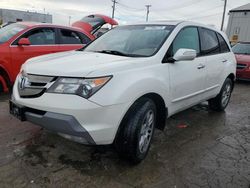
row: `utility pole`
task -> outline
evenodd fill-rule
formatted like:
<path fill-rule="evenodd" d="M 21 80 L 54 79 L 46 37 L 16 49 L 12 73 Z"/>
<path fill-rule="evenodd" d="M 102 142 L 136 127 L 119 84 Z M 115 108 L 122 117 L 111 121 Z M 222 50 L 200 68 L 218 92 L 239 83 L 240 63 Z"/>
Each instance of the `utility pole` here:
<path fill-rule="evenodd" d="M 118 3 L 117 0 L 110 0 L 113 2 L 112 11 L 112 17 L 114 20 L 115 13 L 116 3 Z"/>
<path fill-rule="evenodd" d="M 71 16 L 69 16 L 69 27 L 71 23 Z"/>
<path fill-rule="evenodd" d="M 147 11 L 146 18 L 146 22 L 148 22 L 148 19 L 150 11 L 149 8 L 150 10 L 151 5 L 146 5 Z"/>
<path fill-rule="evenodd" d="M 225 15 L 226 13 L 227 1 L 228 0 L 224 0 L 224 7 L 222 19 L 221 27 L 221 31 L 223 31 L 224 25 Z"/>

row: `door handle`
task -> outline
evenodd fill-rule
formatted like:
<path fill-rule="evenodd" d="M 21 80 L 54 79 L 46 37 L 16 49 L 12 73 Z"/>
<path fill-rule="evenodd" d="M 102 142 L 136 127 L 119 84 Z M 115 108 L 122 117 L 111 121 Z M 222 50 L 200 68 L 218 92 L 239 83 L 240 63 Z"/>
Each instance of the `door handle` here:
<path fill-rule="evenodd" d="M 225 63 L 229 60 L 223 60 L 222 63 Z"/>
<path fill-rule="evenodd" d="M 197 69 L 201 69 L 205 68 L 205 65 L 201 64 L 199 65 L 198 65 Z"/>

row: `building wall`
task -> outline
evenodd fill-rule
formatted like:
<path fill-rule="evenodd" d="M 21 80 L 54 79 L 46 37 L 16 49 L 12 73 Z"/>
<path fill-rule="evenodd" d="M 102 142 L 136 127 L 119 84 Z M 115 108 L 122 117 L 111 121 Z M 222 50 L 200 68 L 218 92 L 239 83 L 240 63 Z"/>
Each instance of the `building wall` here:
<path fill-rule="evenodd" d="M 247 40 L 249 43 L 250 39 L 250 12 L 231 12 L 229 18 L 229 20 L 226 32 L 230 40 L 231 41 L 232 41 L 238 37 L 238 41 L 246 42 Z"/>
<path fill-rule="evenodd" d="M 52 23 L 52 15 L 46 14 L 37 13 L 33 12 L 24 11 L 12 10 L 4 9 L 0 9 L 0 23 L 2 20 L 2 23 L 11 22 L 22 21 L 26 21 L 41 22 Z"/>

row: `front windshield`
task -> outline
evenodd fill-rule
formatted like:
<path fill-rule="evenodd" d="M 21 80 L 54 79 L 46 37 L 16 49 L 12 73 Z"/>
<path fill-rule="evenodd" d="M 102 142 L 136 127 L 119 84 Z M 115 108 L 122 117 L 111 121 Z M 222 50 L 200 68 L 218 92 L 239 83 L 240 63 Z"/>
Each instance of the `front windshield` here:
<path fill-rule="evenodd" d="M 8 41 L 10 39 L 15 35 L 21 31 L 27 28 L 27 26 L 20 24 L 11 24 L 9 25 L 4 27 L 0 29 L 0 44 L 4 43 Z"/>
<path fill-rule="evenodd" d="M 154 55 L 160 48 L 167 38 L 174 27 L 169 25 L 137 25 L 133 26 L 121 26 L 114 29 L 108 32 L 93 42 L 83 50 L 90 52 L 107 53 L 115 55 L 120 55 L 134 57 L 148 57 Z"/>
<path fill-rule="evenodd" d="M 235 47 L 234 45 L 232 49 L 235 54 L 241 54 L 250 55 L 250 44 L 246 43 L 239 43 L 235 45 Z"/>

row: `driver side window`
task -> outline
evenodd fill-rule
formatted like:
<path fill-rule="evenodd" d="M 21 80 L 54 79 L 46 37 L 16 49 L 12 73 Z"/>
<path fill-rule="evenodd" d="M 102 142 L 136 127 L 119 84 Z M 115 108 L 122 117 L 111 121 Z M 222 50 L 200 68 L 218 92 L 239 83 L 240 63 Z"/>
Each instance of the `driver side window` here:
<path fill-rule="evenodd" d="M 201 53 L 200 52 L 200 48 L 199 39 L 198 29 L 195 27 L 185 27 L 187 28 L 183 28 L 178 34 L 174 40 L 168 52 L 168 56 L 171 57 L 173 57 L 176 52 L 180 49 L 183 48 L 196 50 L 197 54 Z"/>
<path fill-rule="evenodd" d="M 52 28 L 40 28 L 36 29 L 29 31 L 23 35 L 23 36 L 16 40 L 16 41 L 12 44 L 17 45 L 19 39 L 22 38 L 28 38 L 30 41 L 32 46 L 33 45 L 55 45 L 56 43 L 56 37 L 55 30 Z"/>

